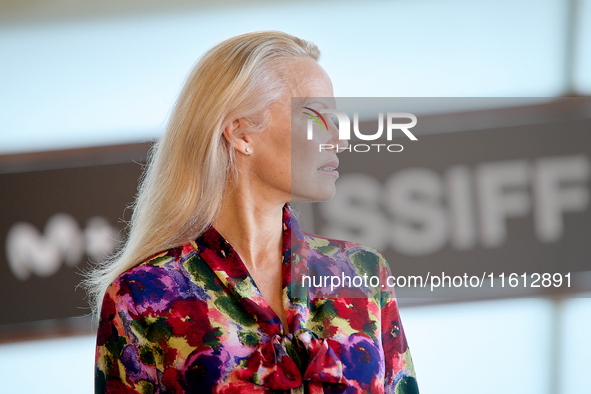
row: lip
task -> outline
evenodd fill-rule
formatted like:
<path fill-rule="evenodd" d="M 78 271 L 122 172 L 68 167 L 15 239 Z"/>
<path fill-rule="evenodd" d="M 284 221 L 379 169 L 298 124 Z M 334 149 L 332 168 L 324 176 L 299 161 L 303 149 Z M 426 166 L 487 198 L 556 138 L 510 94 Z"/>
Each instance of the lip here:
<path fill-rule="evenodd" d="M 339 164 L 338 160 L 332 160 L 328 162 L 327 162 L 321 166 L 318 170 L 318 171 L 334 176 L 338 178 L 339 174 L 337 170 L 336 172 L 336 167 L 337 169 Z"/>

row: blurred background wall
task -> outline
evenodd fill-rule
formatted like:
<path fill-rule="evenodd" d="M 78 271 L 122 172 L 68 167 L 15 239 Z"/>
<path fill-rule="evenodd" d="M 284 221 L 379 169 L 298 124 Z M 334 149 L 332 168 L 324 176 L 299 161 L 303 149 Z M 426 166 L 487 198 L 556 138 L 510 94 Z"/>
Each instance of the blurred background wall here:
<path fill-rule="evenodd" d="M 73 287 L 86 258 L 98 259 L 115 244 L 128 213 L 113 192 L 134 196 L 136 178 L 150 141 L 162 134 L 168 115 L 186 75 L 201 54 L 215 43 L 234 35 L 255 30 L 278 29 L 315 42 L 322 51 L 321 64 L 332 78 L 336 97 L 524 97 L 524 103 L 566 96 L 585 96 L 591 94 L 591 0 L 508 0 L 332 1 L 217 1 L 130 1 L 10 0 L 0 3 L 0 189 L 3 254 L 7 254 L 8 235 L 15 224 L 32 239 L 54 232 L 80 240 L 69 265 L 67 256 L 51 262 L 46 272 L 31 265 L 25 270 L 7 266 L 9 259 L 3 255 L 1 302 L 0 370 L 6 392 L 84 393 L 93 391 L 94 339 L 91 322 L 84 316 L 84 294 Z M 403 307 L 401 312 L 422 393 L 591 393 L 591 342 L 587 327 L 591 326 L 591 303 L 585 293 L 559 298 L 517 298 Z M 106 206 L 87 206 L 73 200 L 86 192 Z M 96 186 L 68 189 L 68 180 L 78 177 Z M 59 289 L 59 278 L 67 278 L 67 289 L 44 291 L 42 286 L 55 279 L 54 289 Z M 13 306 L 27 303 L 28 315 L 15 314 Z M 58 311 L 57 304 L 80 310 L 79 314 Z M 115 177 L 127 190 L 108 183 Z"/>

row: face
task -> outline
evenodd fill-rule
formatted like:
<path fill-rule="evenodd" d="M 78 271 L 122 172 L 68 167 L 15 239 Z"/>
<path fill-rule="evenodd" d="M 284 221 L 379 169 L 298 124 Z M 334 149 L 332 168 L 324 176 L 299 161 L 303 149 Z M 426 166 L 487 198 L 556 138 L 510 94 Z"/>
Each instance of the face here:
<path fill-rule="evenodd" d="M 348 145 L 347 140 L 338 140 L 338 130 L 329 115 L 323 115 L 327 125 L 321 120 L 322 127 L 313 119 L 313 139 L 308 140 L 308 120 L 313 118 L 303 112 L 315 113 L 302 107 L 307 107 L 319 112 L 322 109 L 335 108 L 334 94 L 331 81 L 326 72 L 311 58 L 293 60 L 288 66 L 287 74 L 292 77 L 292 89 L 287 89 L 282 99 L 272 105 L 270 111 L 271 121 L 268 129 L 257 135 L 252 135 L 254 149 L 252 169 L 265 187 L 287 201 L 325 201 L 331 199 L 336 191 L 335 182 L 339 175 L 336 169 L 338 167 L 337 144 L 340 152 Z M 320 149 L 320 144 L 333 145 L 333 149 Z M 293 110 L 291 97 L 303 97 L 294 100 Z"/>

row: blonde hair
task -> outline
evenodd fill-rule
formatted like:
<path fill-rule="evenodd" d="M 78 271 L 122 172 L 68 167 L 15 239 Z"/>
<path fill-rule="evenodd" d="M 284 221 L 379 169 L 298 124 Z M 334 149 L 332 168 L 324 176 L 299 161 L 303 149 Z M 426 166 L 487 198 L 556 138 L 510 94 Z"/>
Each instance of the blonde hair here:
<path fill-rule="evenodd" d="M 118 253 L 89 272 L 84 282 L 95 318 L 99 315 L 104 294 L 109 286 L 119 275 L 157 253 L 183 244 L 201 235 L 214 220 L 219 212 L 225 187 L 237 176 L 234 152 L 222 135 L 224 128 L 237 118 L 244 118 L 258 130 L 263 130 L 269 122 L 268 108 L 283 95 L 289 84 L 289 77 L 281 72 L 281 63 L 291 59 L 306 57 L 318 60 L 320 52 L 314 44 L 279 31 L 261 31 L 235 36 L 220 43 L 205 53 L 191 72 L 176 102 L 164 134 L 151 150 L 147 168 L 140 182 L 126 242 Z"/>

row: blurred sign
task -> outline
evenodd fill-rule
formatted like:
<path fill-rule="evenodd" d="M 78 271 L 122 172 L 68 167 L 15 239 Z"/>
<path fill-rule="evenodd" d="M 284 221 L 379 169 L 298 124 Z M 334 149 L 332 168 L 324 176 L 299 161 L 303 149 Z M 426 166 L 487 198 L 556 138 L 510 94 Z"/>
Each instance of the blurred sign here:
<path fill-rule="evenodd" d="M 570 105 L 556 104 L 534 107 L 499 109 L 452 115 L 417 116 L 417 123 L 413 130 L 418 137 L 418 141 L 399 140 L 405 149 L 398 153 L 373 149 L 367 153 L 353 150 L 341 153 L 336 196 L 328 202 L 313 204 L 312 213 L 315 233 L 332 238 L 349 240 L 373 246 L 384 254 L 395 275 L 458 275 L 484 275 L 550 273 L 581 272 L 591 270 L 591 120 L 589 99 L 580 99 Z M 367 122 L 360 128 L 369 133 L 377 128 L 376 122 Z M 417 113 L 414 107 L 399 107 L 392 109 Z M 368 142 L 351 140 L 352 145 Z"/>

